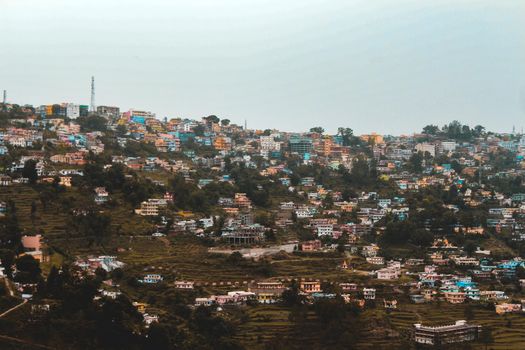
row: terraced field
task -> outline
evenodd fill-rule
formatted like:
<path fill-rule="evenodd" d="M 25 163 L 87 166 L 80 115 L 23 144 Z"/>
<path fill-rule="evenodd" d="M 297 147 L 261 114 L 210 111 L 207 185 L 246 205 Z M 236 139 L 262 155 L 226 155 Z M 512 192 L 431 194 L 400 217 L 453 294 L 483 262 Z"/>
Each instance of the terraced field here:
<path fill-rule="evenodd" d="M 414 323 L 421 322 L 426 325 L 440 325 L 453 323 L 457 320 L 464 319 L 464 305 L 454 306 L 449 304 L 435 305 L 424 305 L 402 304 L 399 310 L 388 314 L 381 308 L 366 310 L 360 317 L 363 328 L 360 342 L 354 345 L 356 349 L 403 349 L 414 348 L 409 339 L 410 331 Z M 246 323 L 241 325 L 237 339 L 251 349 L 264 349 L 266 344 L 277 338 L 283 341 L 287 340 L 292 342 L 294 349 L 297 344 L 293 342 L 296 326 L 288 320 L 289 309 L 285 309 L 275 306 L 260 306 L 246 310 L 251 319 Z M 475 319 L 470 322 L 491 327 L 493 331 L 494 342 L 486 348 L 495 350 L 512 349 L 525 349 L 525 316 L 517 314 L 500 316 L 491 311 L 475 307 Z M 318 340 L 315 335 L 316 329 L 306 333 L 303 328 L 301 335 L 302 348 L 311 348 Z M 485 349 L 485 345 L 480 343 L 470 343 L 472 349 Z M 307 318 L 314 319 L 314 315 L 310 313 Z M 303 339 L 305 335 L 309 339 Z"/>
<path fill-rule="evenodd" d="M 74 249 L 82 246 L 82 242 L 69 244 L 66 240 L 88 240 L 68 235 L 68 221 L 69 209 L 64 209 L 59 203 L 49 204 L 45 209 L 41 201 L 39 191 L 29 186 L 15 186 L 2 187 L 0 193 L 0 201 L 7 201 L 12 200 L 15 204 L 20 226 L 24 234 L 33 234 L 41 231 L 51 244 L 64 249 Z M 117 204 L 110 208 L 99 207 L 102 211 L 107 210 L 111 212 L 112 233 L 119 235 L 139 235 L 152 232 L 155 228 L 143 217 L 133 214 L 133 208 L 122 200 L 120 194 L 115 194 L 114 199 Z M 66 208 L 87 208 L 93 206 L 93 201 L 90 196 L 80 192 L 75 188 L 69 188 L 60 197 Z M 34 201 L 36 205 L 36 213 L 32 219 L 31 215 L 31 206 Z"/>
<path fill-rule="evenodd" d="M 56 210 L 51 210 L 51 208 L 44 210 L 39 198 L 39 193 L 29 186 L 25 186 L 13 185 L 15 186 L 2 187 L 0 193 L 0 201 L 7 201 L 11 200 L 15 203 L 17 211 L 17 215 L 20 225 L 24 232 L 29 233 L 33 233 L 37 230 L 43 230 L 46 234 L 53 235 L 64 235 L 66 228 L 66 213 Z M 37 206 L 37 211 L 34 222 L 31 218 L 31 205 L 34 200 Z"/>
<path fill-rule="evenodd" d="M 85 238 L 67 237 L 67 213 L 60 210 L 57 205 L 44 210 L 37 191 L 28 186 L 2 187 L 0 201 L 15 201 L 20 224 L 25 234 L 42 230 L 52 246 L 72 257 L 76 255 L 103 254 L 118 254 L 120 260 L 125 261 L 128 275 L 140 276 L 146 272 L 161 273 L 168 282 L 178 278 L 208 283 L 200 289 L 203 293 L 215 293 L 231 290 L 235 284 L 227 284 L 237 282 L 240 289 L 244 289 L 244 282 L 265 277 L 253 262 L 234 264 L 228 261 L 228 256 L 208 253 L 208 248 L 195 238 L 182 236 L 157 239 L 148 236 L 154 227 L 145 218 L 132 214 L 133 208 L 125 204 L 115 206 L 111 209 L 112 223 L 114 235 L 110 241 L 100 246 L 87 246 Z M 363 336 L 356 349 L 409 349 L 408 335 L 414 323 L 433 325 L 446 324 L 465 318 L 464 305 L 437 304 L 417 305 L 402 302 L 397 311 L 388 313 L 381 307 L 379 298 L 377 308 L 367 310 L 362 314 Z M 270 343 L 283 340 L 294 343 L 294 337 L 300 330 L 303 347 L 308 348 L 317 344 L 316 329 L 312 328 L 313 313 L 308 314 L 307 321 L 299 326 L 289 320 L 289 309 L 279 306 L 261 306 L 244 308 L 248 319 L 241 324 L 237 339 L 251 349 L 263 349 Z M 350 262 L 357 271 L 337 269 L 343 258 L 332 255 L 291 255 L 280 260 L 275 259 L 270 262 L 274 276 L 298 278 L 303 277 L 330 281 L 351 280 L 357 282 L 364 280 L 369 267 L 360 260 Z M 499 316 L 493 311 L 474 306 L 474 323 L 493 328 L 494 344 L 489 345 L 490 350 L 525 349 L 525 315 L 514 315 Z M 66 196 L 76 207 L 91 204 L 91 199 L 73 189 L 68 189 Z M 393 288 L 382 282 L 377 291 L 387 296 Z M 31 219 L 31 204 L 34 200 L 37 206 L 37 215 Z M 63 257 L 55 253 L 52 263 L 60 264 Z M 117 193 L 114 197 L 118 203 L 124 203 Z M 133 299 L 142 297 L 129 290 Z M 473 348 L 485 348 L 480 344 L 473 344 Z M 369 285 L 378 284 L 378 281 L 367 281 Z M 1 348 L 4 341 L 0 340 Z"/>
<path fill-rule="evenodd" d="M 521 314 L 511 314 L 503 316 L 497 315 L 494 311 L 485 309 L 481 307 L 474 307 L 474 318 L 471 322 L 485 326 L 491 327 L 493 331 L 494 343 L 488 347 L 492 349 L 525 349 L 525 315 Z M 394 329 L 402 331 L 409 330 L 413 324 L 419 322 L 430 325 L 450 324 L 460 319 L 465 319 L 464 309 L 465 305 L 454 305 L 442 303 L 439 305 L 435 304 L 431 305 L 402 305 L 399 311 L 394 312 L 386 317 Z"/>

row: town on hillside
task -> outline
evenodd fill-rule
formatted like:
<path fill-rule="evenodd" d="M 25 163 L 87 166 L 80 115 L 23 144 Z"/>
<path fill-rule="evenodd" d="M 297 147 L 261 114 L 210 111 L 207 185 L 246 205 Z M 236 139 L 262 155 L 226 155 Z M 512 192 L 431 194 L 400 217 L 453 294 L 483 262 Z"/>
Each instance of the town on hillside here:
<path fill-rule="evenodd" d="M 428 125 L 410 135 L 357 134 L 344 125 L 333 134 L 314 124 L 308 131 L 286 132 L 274 129 L 257 130 L 211 114 L 201 119 L 165 118 L 145 110 L 60 103 L 39 106 L 4 103 L 0 107 L 0 347 L 12 348 L 79 349 L 293 349 L 367 349 L 375 348 L 406 349 L 516 349 L 524 346 L 525 333 L 525 135 L 521 132 L 499 133 L 454 121 L 444 125 Z"/>

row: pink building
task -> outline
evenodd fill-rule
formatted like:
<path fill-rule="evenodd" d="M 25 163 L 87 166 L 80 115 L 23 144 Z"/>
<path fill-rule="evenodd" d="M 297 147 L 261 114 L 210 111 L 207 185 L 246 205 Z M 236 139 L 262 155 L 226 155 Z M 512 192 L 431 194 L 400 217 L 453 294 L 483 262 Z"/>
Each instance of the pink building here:
<path fill-rule="evenodd" d="M 38 235 L 32 236 L 27 236 L 25 235 L 21 237 L 22 244 L 25 250 L 30 251 L 40 251 L 42 247 L 41 236 L 39 233 Z"/>

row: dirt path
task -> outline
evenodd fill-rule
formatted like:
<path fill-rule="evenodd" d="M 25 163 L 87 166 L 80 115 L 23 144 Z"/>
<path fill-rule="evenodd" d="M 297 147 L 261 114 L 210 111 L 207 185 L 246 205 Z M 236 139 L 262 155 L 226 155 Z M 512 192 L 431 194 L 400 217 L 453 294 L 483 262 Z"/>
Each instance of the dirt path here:
<path fill-rule="evenodd" d="M 0 335 L 0 339 L 13 343 L 23 344 L 34 348 L 45 349 L 49 349 L 54 350 L 55 348 L 43 345 L 30 342 L 23 339 L 16 338 L 4 335 Z"/>
<path fill-rule="evenodd" d="M 9 283 L 8 279 L 5 276 L 4 278 L 4 282 L 6 287 L 9 292 L 10 296 L 14 296 L 14 292 L 10 284 Z"/>
<path fill-rule="evenodd" d="M 0 318 L 4 317 L 5 316 L 13 311 L 26 304 L 28 300 L 26 299 L 24 299 L 21 303 L 0 314 Z"/>

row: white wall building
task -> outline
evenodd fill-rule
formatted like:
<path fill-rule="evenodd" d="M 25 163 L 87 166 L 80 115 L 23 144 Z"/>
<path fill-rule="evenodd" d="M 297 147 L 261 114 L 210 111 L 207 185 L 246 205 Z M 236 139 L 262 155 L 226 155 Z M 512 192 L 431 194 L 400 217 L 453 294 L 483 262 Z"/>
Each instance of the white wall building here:
<path fill-rule="evenodd" d="M 80 107 L 78 104 L 70 103 L 66 103 L 66 116 L 71 119 L 75 119 L 79 117 L 80 115 Z"/>

